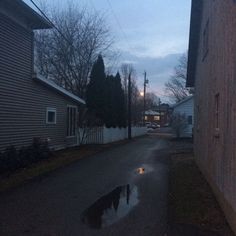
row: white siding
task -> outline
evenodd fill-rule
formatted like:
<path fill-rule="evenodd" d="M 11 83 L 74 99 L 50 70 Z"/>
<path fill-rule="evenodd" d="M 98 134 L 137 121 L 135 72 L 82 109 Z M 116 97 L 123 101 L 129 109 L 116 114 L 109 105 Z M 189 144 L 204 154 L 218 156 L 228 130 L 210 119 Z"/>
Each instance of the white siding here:
<path fill-rule="evenodd" d="M 190 137 L 192 136 L 192 132 L 194 124 L 194 101 L 193 96 L 192 98 L 180 103 L 179 105 L 177 104 L 174 108 L 173 114 L 174 113 L 176 113 L 185 114 L 187 118 L 190 116 L 192 116 L 192 125 L 188 125 L 187 129 L 180 135 L 183 137 Z"/>

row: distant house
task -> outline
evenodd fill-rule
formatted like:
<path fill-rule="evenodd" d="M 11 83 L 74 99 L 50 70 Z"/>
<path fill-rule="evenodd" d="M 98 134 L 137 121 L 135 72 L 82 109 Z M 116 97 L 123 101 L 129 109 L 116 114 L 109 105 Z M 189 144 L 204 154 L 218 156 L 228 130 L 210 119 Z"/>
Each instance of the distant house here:
<path fill-rule="evenodd" d="M 151 110 L 147 110 L 149 111 L 145 111 L 145 122 L 148 123 L 155 123 L 159 125 L 160 123 L 161 117 L 159 112 Z"/>
<path fill-rule="evenodd" d="M 195 87 L 195 127 L 194 131 L 195 153 L 197 162 L 211 185 L 220 203 L 231 226 L 236 234 L 236 91 L 236 7 L 236 1 L 230 0 L 192 0 L 192 7 L 190 37 L 188 63 L 187 87 Z"/>
<path fill-rule="evenodd" d="M 50 29 L 51 25 L 21 0 L 1 0 L 0 3 L 0 151 L 11 145 L 18 147 L 29 145 L 35 136 L 44 140 L 48 140 L 51 147 L 58 149 L 78 144 L 77 143 L 76 133 L 77 123 L 78 107 L 86 103 L 83 100 L 62 88 L 52 82 L 34 74 L 33 63 L 34 65 L 33 44 L 34 37 L 33 30 L 40 29 Z"/>
<path fill-rule="evenodd" d="M 172 109 L 169 104 L 161 103 L 163 104 L 161 104 L 154 109 L 154 111 L 156 111 L 160 113 L 160 125 L 161 127 L 168 126 L 170 122 L 170 116 L 172 112 Z"/>
<path fill-rule="evenodd" d="M 181 136 L 182 137 L 192 137 L 193 132 L 194 118 L 194 97 L 192 96 L 190 96 L 188 97 L 176 104 L 172 106 L 173 110 L 173 115 L 179 113 L 177 114 L 182 114 L 186 116 L 187 121 L 187 125 L 186 129 L 182 131 Z"/>

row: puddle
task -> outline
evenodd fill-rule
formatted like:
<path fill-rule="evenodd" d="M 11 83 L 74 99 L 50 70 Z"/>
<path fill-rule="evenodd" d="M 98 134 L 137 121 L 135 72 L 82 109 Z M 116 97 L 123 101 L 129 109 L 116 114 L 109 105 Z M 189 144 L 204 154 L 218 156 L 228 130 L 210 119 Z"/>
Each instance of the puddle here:
<path fill-rule="evenodd" d="M 137 173 L 141 175 L 145 173 L 145 168 L 138 168 L 137 171 Z"/>
<path fill-rule="evenodd" d="M 87 209 L 84 212 L 82 216 L 82 222 L 86 224 L 91 228 L 98 229 L 111 225 L 119 220 L 128 214 L 138 203 L 138 190 L 136 186 L 124 185 L 126 186 L 120 186 L 118 187 L 108 194 L 102 197 Z"/>
<path fill-rule="evenodd" d="M 144 175 L 145 174 L 153 171 L 153 168 L 151 166 L 144 164 L 143 166 L 136 169 L 135 172 L 136 174 L 140 175 Z"/>

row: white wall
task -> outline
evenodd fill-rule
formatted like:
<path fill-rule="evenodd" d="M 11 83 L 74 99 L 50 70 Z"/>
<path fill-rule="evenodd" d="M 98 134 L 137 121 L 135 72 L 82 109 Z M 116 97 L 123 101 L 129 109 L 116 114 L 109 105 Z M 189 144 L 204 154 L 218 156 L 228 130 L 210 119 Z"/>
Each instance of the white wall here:
<path fill-rule="evenodd" d="M 187 100 L 187 101 L 180 104 L 175 107 L 174 108 L 173 114 L 176 113 L 185 114 L 187 119 L 188 119 L 188 116 L 192 116 L 192 125 L 188 125 L 187 129 L 180 135 L 183 137 L 190 137 L 192 136 L 192 132 L 194 124 L 194 101 L 193 96 L 191 99 Z"/>
<path fill-rule="evenodd" d="M 83 144 L 105 144 L 114 142 L 127 139 L 128 137 L 128 128 L 113 128 L 99 127 L 95 127 L 85 132 L 85 135 L 84 139 Z M 145 127 L 132 127 L 132 137 L 135 137 L 145 135 L 147 132 L 147 128 Z M 82 136 L 83 130 L 79 130 L 78 139 L 78 143 L 79 145 Z"/>

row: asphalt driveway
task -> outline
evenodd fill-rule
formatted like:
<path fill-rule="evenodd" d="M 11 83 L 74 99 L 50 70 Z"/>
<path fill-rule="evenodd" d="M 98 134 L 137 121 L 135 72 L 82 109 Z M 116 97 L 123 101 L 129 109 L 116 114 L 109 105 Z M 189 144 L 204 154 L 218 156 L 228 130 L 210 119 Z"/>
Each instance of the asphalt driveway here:
<path fill-rule="evenodd" d="M 0 235 L 8 236 L 33 235 L 50 236 L 115 235 L 141 235 L 156 236 L 165 234 L 167 226 L 167 203 L 168 181 L 168 149 L 169 145 L 167 140 L 158 138 L 154 133 L 148 136 L 134 140 L 126 144 L 115 147 L 97 155 L 82 159 L 75 163 L 60 170 L 56 171 L 41 179 L 35 180 L 19 188 L 0 195 Z"/>

